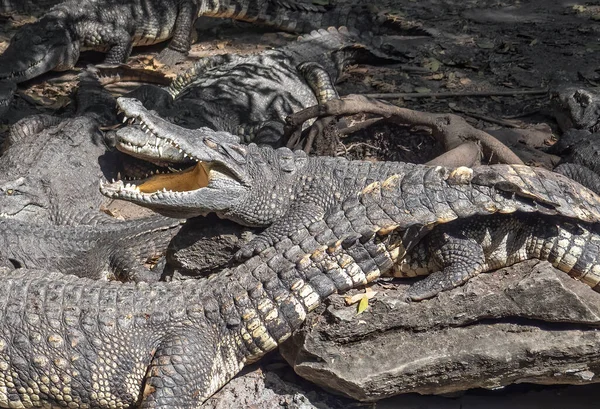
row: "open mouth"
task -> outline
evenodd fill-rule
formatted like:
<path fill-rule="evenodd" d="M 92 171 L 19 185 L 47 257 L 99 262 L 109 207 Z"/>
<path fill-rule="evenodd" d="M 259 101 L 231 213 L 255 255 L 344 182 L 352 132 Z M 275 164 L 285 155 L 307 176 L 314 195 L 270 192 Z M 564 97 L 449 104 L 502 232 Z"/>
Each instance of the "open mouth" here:
<path fill-rule="evenodd" d="M 162 198 L 167 194 L 181 195 L 209 187 L 210 177 L 210 164 L 199 162 L 194 165 L 186 169 L 179 171 L 175 171 L 155 174 L 140 180 L 118 180 L 111 183 L 101 183 L 101 191 L 111 197 L 146 200 L 150 201 L 153 197 Z"/>
<path fill-rule="evenodd" d="M 159 136 L 151 121 L 144 120 L 144 113 L 128 115 L 128 112 L 123 112 L 124 116 L 123 122 L 148 134 L 148 140 L 155 141 L 156 146 L 178 151 L 181 155 L 189 161 L 190 165 L 180 170 L 172 168 L 164 169 L 164 173 L 157 173 L 138 180 L 114 180 L 110 183 L 101 182 L 100 191 L 108 197 L 130 200 L 141 203 L 161 202 L 163 199 L 186 196 L 204 189 L 220 189 L 224 187 L 238 187 L 242 185 L 241 179 L 224 165 L 216 162 L 203 161 L 182 149 L 179 145 L 170 139 Z M 142 149 L 138 146 L 133 145 L 135 149 Z M 182 163 L 176 166 L 182 167 Z"/>

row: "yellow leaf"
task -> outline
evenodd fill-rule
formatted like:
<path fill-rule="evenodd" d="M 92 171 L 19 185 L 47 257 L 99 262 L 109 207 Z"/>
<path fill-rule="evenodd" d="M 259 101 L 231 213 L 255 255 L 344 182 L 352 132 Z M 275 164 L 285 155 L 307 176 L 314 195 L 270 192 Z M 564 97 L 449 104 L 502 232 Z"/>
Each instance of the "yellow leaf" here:
<path fill-rule="evenodd" d="M 358 305 L 357 310 L 357 315 L 360 314 L 366 310 L 368 306 L 368 301 L 369 297 L 365 294 L 361 299 Z"/>

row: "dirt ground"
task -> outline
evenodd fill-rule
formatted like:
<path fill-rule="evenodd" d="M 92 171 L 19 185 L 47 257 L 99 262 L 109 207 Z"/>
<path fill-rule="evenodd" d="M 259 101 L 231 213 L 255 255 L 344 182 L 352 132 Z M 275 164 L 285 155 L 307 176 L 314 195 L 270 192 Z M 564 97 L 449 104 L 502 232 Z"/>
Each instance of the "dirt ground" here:
<path fill-rule="evenodd" d="M 432 112 L 454 112 L 463 116 L 476 128 L 528 128 L 541 125 L 549 143 L 560 135 L 548 106 L 547 89 L 568 82 L 597 88 L 600 83 L 600 3 L 587 1 L 547 0 L 397 0 L 392 10 L 403 19 L 419 22 L 432 36 L 387 36 L 381 47 L 404 55 L 402 67 L 353 66 L 346 71 L 339 83 L 340 94 L 402 94 L 387 99 L 396 104 L 413 109 Z M 376 408 L 436 409 L 441 408 L 588 408 L 597 407 L 600 390 L 597 386 L 542 389 L 520 387 L 491 392 L 473 392 L 461 397 L 448 398 L 408 396 L 380 402 Z M 225 53 L 253 53 L 293 41 L 296 35 L 275 32 L 243 23 L 203 18 L 197 22 L 198 38 L 187 60 L 172 69 L 164 69 L 152 59 L 164 45 L 136 48 L 129 64 L 134 67 L 161 71 L 171 77 L 189 67 L 197 57 Z M 425 161 L 439 153 L 441 148 L 426 131 L 387 125 L 381 125 L 367 132 L 343 139 L 337 150 L 340 155 L 391 160 Z M 0 130 L 6 132 L 6 125 L 33 113 L 61 113 L 70 102 L 69 94 L 76 85 L 77 71 L 92 63 L 102 62 L 102 54 L 85 52 L 75 70 L 49 74 L 20 85 L 15 101 Z M 18 17 L 0 19 L 0 51 L 4 49 L 15 30 L 30 19 Z M 112 84 L 111 89 L 117 94 L 134 88 L 137 84 Z M 463 96 L 462 93 L 502 91 L 510 95 Z M 431 97 L 432 93 L 452 94 L 444 97 Z M 538 90 L 537 94 L 523 92 Z"/>

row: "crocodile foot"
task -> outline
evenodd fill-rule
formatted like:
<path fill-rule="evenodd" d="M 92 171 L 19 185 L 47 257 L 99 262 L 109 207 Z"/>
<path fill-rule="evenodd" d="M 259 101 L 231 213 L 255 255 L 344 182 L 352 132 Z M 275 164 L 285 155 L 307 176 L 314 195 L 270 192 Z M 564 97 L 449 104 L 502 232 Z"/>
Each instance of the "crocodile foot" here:
<path fill-rule="evenodd" d="M 247 259 L 255 255 L 260 253 L 264 250 L 272 245 L 272 244 L 268 238 L 261 235 L 258 235 L 250 241 L 244 245 L 236 252 L 234 256 L 235 260 L 240 261 Z"/>
<path fill-rule="evenodd" d="M 163 49 L 156 58 L 159 62 L 168 66 L 173 66 L 179 62 L 183 61 L 187 57 L 187 53 L 182 52 L 168 48 Z"/>

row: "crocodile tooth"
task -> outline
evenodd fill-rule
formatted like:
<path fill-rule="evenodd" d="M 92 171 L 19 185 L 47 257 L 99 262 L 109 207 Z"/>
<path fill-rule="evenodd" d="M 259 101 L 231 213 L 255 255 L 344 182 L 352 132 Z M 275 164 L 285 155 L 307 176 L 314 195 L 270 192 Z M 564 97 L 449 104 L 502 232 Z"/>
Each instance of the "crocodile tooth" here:
<path fill-rule="evenodd" d="M 145 132 L 146 134 L 150 132 L 151 131 L 147 128 L 146 127 Z"/>
<path fill-rule="evenodd" d="M 125 116 L 124 115 L 122 123 L 125 123 L 127 121 L 127 117 Z"/>
<path fill-rule="evenodd" d="M 120 171 L 117 173 L 117 178 L 118 180 L 122 179 Z"/>
<path fill-rule="evenodd" d="M 158 153 L 159 157 L 162 157 L 162 146 L 158 146 Z"/>

